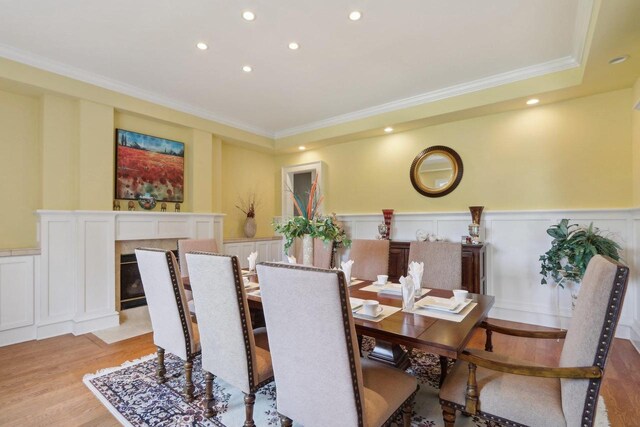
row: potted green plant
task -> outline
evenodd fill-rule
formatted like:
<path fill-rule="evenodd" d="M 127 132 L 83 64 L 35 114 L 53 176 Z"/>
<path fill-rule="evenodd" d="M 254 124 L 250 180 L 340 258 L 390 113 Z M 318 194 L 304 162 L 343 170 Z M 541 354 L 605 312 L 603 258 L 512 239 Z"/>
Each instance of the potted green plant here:
<path fill-rule="evenodd" d="M 588 264 L 592 257 L 598 254 L 610 257 L 615 260 L 619 260 L 621 247 L 618 243 L 606 236 L 592 223 L 587 227 L 583 225 L 569 224 L 569 219 L 562 219 L 559 224 L 553 225 L 547 229 L 547 234 L 553 238 L 550 249 L 544 254 L 540 256 L 541 268 L 540 274 L 542 275 L 541 284 L 548 284 L 547 278 L 550 278 L 563 289 L 567 283 L 577 284 L 571 287 L 574 305 L 578 289 Z"/>
<path fill-rule="evenodd" d="M 323 216 L 319 214 L 319 208 L 323 200 L 323 196 L 319 196 L 319 190 L 316 177 L 312 185 L 307 199 L 303 199 L 296 195 L 290 190 L 297 215 L 282 222 L 273 224 L 275 231 L 281 234 L 285 237 L 285 251 L 290 248 L 296 238 L 302 238 L 303 244 L 303 263 L 306 265 L 313 265 L 313 238 L 321 238 L 325 243 L 329 243 L 338 247 L 342 246 L 349 247 L 351 242 L 347 237 L 346 233 L 334 214 L 330 216 Z"/>

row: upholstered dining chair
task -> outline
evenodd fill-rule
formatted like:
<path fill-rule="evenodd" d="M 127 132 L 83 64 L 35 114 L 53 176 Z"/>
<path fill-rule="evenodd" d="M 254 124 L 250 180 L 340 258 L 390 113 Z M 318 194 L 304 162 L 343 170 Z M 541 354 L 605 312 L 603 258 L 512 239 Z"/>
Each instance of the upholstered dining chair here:
<path fill-rule="evenodd" d="M 402 411 L 404 415 L 404 427 L 410 426 L 413 398 L 417 389 L 417 383 L 414 377 L 400 370 L 359 357 L 355 330 L 344 273 L 340 271 L 326 270 L 286 264 L 261 263 L 256 267 L 260 279 L 262 303 L 268 332 L 277 392 L 277 408 L 283 426 L 291 426 L 293 420 L 307 427 L 322 426 L 365 426 L 370 427 L 384 425 Z"/>
<path fill-rule="evenodd" d="M 187 401 L 192 401 L 194 388 L 192 380 L 192 361 L 195 356 L 200 353 L 200 345 L 196 327 L 192 323 L 189 316 L 189 311 L 182 282 L 175 257 L 171 251 L 147 248 L 138 248 L 135 252 L 146 297 L 152 325 L 154 343 L 157 347 L 157 383 L 164 383 L 166 370 L 164 362 L 165 350 L 184 360 L 185 379 L 184 396 Z"/>
<path fill-rule="evenodd" d="M 253 407 L 255 400 L 255 392 L 263 385 L 272 381 L 273 377 L 267 334 L 265 328 L 253 329 L 245 290 L 237 257 L 217 254 L 197 252 L 188 252 L 186 256 L 190 271 L 190 281 L 194 297 L 194 301 L 199 314 L 198 319 L 202 349 L 202 367 L 205 372 L 205 416 L 209 418 L 214 415 L 212 407 L 213 396 L 212 387 L 214 375 L 242 391 L 245 395 L 245 427 L 255 426 L 253 419 Z"/>
<path fill-rule="evenodd" d="M 421 287 L 444 289 L 460 289 L 462 280 L 462 248 L 460 243 L 446 242 L 422 242 L 412 241 L 410 245 L 408 262 L 424 262 L 424 268 Z"/>
<path fill-rule="evenodd" d="M 389 240 L 375 240 L 353 239 L 349 256 L 354 262 L 351 273 L 352 277 L 364 280 L 369 280 L 373 281 L 377 280 L 377 275 L 387 275 L 389 264 L 389 250 L 390 244 Z"/>
<path fill-rule="evenodd" d="M 464 351 L 446 378 L 440 390 L 440 400 L 446 427 L 454 426 L 457 410 L 507 425 L 550 426 L 592 426 L 594 422 L 599 391 L 605 368 L 608 354 L 620 315 L 628 280 L 629 269 L 613 260 L 597 255 L 592 258 L 587 267 L 570 327 L 567 331 L 543 331 L 530 332 L 502 327 L 485 323 L 487 338 L 486 351 Z M 524 337 L 560 339 L 565 338 L 558 367 L 544 367 L 493 354 L 491 340 L 492 332 Z"/>
<path fill-rule="evenodd" d="M 215 239 L 180 239 L 178 242 L 178 249 L 180 272 L 182 278 L 189 277 L 189 273 L 188 266 L 185 255 L 187 252 L 196 251 L 210 252 L 214 253 L 218 252 L 217 243 Z M 186 290 L 185 292 L 189 305 L 190 314 L 195 318 L 196 314 L 193 302 L 192 291 Z"/>
<path fill-rule="evenodd" d="M 333 250 L 332 243 L 325 243 L 322 239 L 314 238 L 313 266 L 315 267 L 328 269 L 332 267 L 331 263 L 333 254 Z M 295 242 L 295 256 L 298 264 L 302 264 L 303 260 L 303 250 L 302 239 L 297 238 Z"/>

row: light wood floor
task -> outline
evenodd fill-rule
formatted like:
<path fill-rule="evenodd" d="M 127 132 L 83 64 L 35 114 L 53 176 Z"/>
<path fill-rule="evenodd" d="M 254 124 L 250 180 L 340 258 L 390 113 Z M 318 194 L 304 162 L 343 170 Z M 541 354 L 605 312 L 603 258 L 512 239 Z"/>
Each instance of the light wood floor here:
<path fill-rule="evenodd" d="M 104 343 L 92 334 L 81 336 L 67 335 L 40 341 L 34 341 L 0 348 L 0 426 L 110 426 L 119 424 L 86 387 L 82 382 L 83 375 L 108 367 L 112 367 L 154 352 L 151 333 L 110 345 Z M 628 340 L 615 340 L 610 356 L 602 390 L 612 427 L 639 425 L 640 415 L 640 356 Z M 526 340 L 494 334 L 494 351 L 503 352 L 519 358 L 543 364 L 556 364 L 562 343 L 554 340 Z M 483 331 L 478 331 L 469 346 L 482 348 L 484 341 Z M 518 327 L 532 327 L 512 323 L 494 321 L 498 323 Z"/>

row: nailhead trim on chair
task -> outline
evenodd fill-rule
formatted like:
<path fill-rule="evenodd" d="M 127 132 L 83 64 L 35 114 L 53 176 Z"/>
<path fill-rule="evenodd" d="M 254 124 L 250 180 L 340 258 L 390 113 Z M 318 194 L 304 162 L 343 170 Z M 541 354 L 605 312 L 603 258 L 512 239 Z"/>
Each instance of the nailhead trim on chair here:
<path fill-rule="evenodd" d="M 196 251 L 190 251 L 189 254 L 205 255 L 219 257 L 230 258 L 231 260 L 234 276 L 234 281 L 239 311 L 242 325 L 243 335 L 245 346 L 245 351 L 247 360 L 248 376 L 250 392 L 254 393 L 264 385 L 270 383 L 274 377 L 270 377 L 257 384 L 255 382 L 253 361 L 249 335 L 249 332 L 253 333 L 252 327 L 251 330 L 248 325 L 250 321 L 247 317 L 244 305 L 244 284 L 241 278 L 241 272 L 239 266 L 238 258 L 235 256 Z"/>
<path fill-rule="evenodd" d="M 600 367 L 604 377 L 605 364 L 612 340 L 615 335 L 615 329 L 621 313 L 622 304 L 627 286 L 629 269 L 614 260 L 607 258 L 610 261 L 618 264 L 614 285 L 609 300 L 609 306 L 600 336 L 598 349 L 595 356 L 593 365 Z M 582 427 L 591 427 L 595 421 L 596 401 L 599 391 L 602 379 L 602 377 L 590 380 L 585 402 L 582 419 Z"/>
<path fill-rule="evenodd" d="M 343 325 L 345 330 L 345 338 L 349 360 L 354 394 L 354 398 L 358 414 L 358 427 L 364 426 L 363 415 L 363 408 L 357 378 L 357 373 L 355 363 L 355 355 L 352 343 L 352 338 L 349 325 L 350 303 L 346 295 L 346 282 L 344 274 L 341 270 L 330 270 L 289 264 L 271 263 L 265 262 L 259 264 L 271 267 L 284 268 L 295 270 L 336 274 L 338 278 L 338 287 L 341 303 L 343 321 Z"/>

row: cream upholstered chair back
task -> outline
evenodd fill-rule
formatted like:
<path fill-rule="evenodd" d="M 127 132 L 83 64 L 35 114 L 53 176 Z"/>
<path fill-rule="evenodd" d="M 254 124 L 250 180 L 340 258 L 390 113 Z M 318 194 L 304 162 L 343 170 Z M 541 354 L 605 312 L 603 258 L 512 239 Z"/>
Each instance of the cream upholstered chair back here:
<path fill-rule="evenodd" d="M 324 270 L 299 266 L 268 263 L 260 263 L 257 268 L 261 286 L 261 294 L 277 390 L 277 408 L 279 413 L 307 426 L 362 426 L 363 387 L 357 340 L 343 273 L 339 271 Z"/>
<path fill-rule="evenodd" d="M 158 249 L 139 248 L 135 250 L 138 265 L 148 305 L 153 331 L 154 343 L 160 347 L 184 360 L 190 359 L 198 350 L 193 331 L 184 289 L 177 266 L 176 259 L 172 252 Z"/>
<path fill-rule="evenodd" d="M 189 273 L 188 266 L 185 255 L 188 252 L 197 251 L 217 253 L 218 251 L 217 242 L 213 239 L 182 239 L 178 241 L 178 248 L 179 262 L 181 274 L 181 277 L 188 277 Z"/>
<path fill-rule="evenodd" d="M 350 276 L 360 279 L 373 281 L 377 280 L 377 275 L 387 275 L 389 264 L 389 250 L 390 244 L 389 240 L 373 240 L 353 239 L 349 256 L 354 262 Z"/>
<path fill-rule="evenodd" d="M 410 243 L 409 257 L 408 261 L 424 262 L 424 269 L 421 286 L 429 288 L 450 289 L 457 289 L 461 287 L 462 278 L 462 255 L 460 243 L 445 242 L 419 242 L 415 241 Z"/>
<path fill-rule="evenodd" d="M 560 366 L 598 366 L 604 370 L 608 352 L 616 329 L 628 280 L 628 268 L 610 259 L 597 255 L 590 260 L 582 282 L 577 302 L 566 337 L 560 359 Z M 585 417 L 593 417 L 601 380 L 587 380 L 561 379 L 562 408 L 568 425 L 591 425 Z"/>
<path fill-rule="evenodd" d="M 255 355 L 255 343 L 247 300 L 237 257 L 207 253 L 196 253 L 188 252 L 186 257 L 190 270 L 190 282 L 198 315 L 198 321 L 202 353 L 202 367 L 245 393 L 250 393 L 257 382 L 257 374 L 254 379 Z"/>
<path fill-rule="evenodd" d="M 331 268 L 332 247 L 332 243 L 325 243 L 322 239 L 314 238 L 314 243 L 313 266 L 326 269 Z M 294 253 L 298 264 L 303 264 L 303 250 L 302 239 L 296 238 L 294 244 Z"/>

